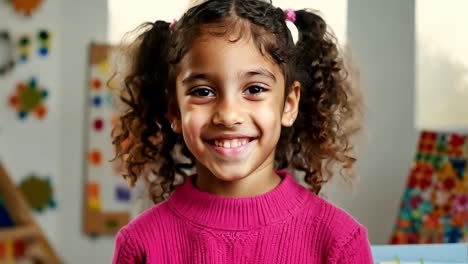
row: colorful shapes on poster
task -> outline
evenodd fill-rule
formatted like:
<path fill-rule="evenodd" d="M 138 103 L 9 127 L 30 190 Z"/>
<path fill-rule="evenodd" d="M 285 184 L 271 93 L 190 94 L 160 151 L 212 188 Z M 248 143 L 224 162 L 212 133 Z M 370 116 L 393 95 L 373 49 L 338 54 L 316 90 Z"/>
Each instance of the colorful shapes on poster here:
<path fill-rule="evenodd" d="M 94 149 L 95 150 L 91 150 L 88 155 L 88 159 L 90 164 L 96 166 L 100 166 L 102 161 L 102 155 L 100 150 Z"/>
<path fill-rule="evenodd" d="M 99 210 L 101 209 L 100 196 L 100 191 L 99 186 L 97 183 L 93 182 L 89 182 L 86 186 L 86 194 L 87 204 L 88 208 L 95 210 Z"/>
<path fill-rule="evenodd" d="M 51 44 L 51 33 L 50 33 L 46 30 L 41 30 L 38 32 L 37 39 L 39 43 L 38 54 L 38 55 L 44 57 L 48 55 L 49 53 L 50 48 Z"/>
<path fill-rule="evenodd" d="M 102 130 L 104 126 L 104 121 L 100 118 L 96 118 L 93 123 L 93 126 L 95 130 L 99 132 L 102 131 Z"/>
<path fill-rule="evenodd" d="M 402 200 L 391 241 L 393 244 L 424 243 L 453 243 L 468 239 L 468 157 L 463 157 L 463 149 L 468 142 L 468 137 L 464 135 L 445 133 L 440 133 L 424 131 L 421 135 L 417 153 L 413 164 Z"/>
<path fill-rule="evenodd" d="M 0 199 L 0 228 L 14 226 L 14 224 L 13 220 L 10 215 L 8 211 L 2 198 L 1 196 Z"/>
<path fill-rule="evenodd" d="M 29 36 L 28 35 L 24 35 L 20 37 L 18 41 L 18 49 L 20 57 L 19 60 L 21 62 L 26 62 L 29 58 L 31 47 L 31 41 Z"/>
<path fill-rule="evenodd" d="M 417 187 L 422 190 L 424 190 L 429 187 L 432 183 L 433 174 L 433 170 L 432 167 L 425 163 L 420 163 L 415 166 L 411 171 L 409 179 L 408 184 L 411 188 L 415 188 Z"/>
<path fill-rule="evenodd" d="M 129 188 L 127 187 L 121 186 L 117 186 L 115 189 L 115 194 L 116 200 L 122 202 L 126 202 L 130 201 L 131 197 L 131 192 Z"/>
<path fill-rule="evenodd" d="M 24 179 L 19 185 L 19 188 L 22 192 L 26 200 L 32 209 L 36 211 L 41 212 L 46 208 L 56 208 L 56 203 L 53 196 L 53 188 L 49 177 L 41 178 L 33 174 Z"/>
<path fill-rule="evenodd" d="M 31 16 L 41 5 L 43 1 L 44 0 L 11 0 L 11 2 L 13 6 L 16 11 L 23 14 L 27 16 Z"/>
<path fill-rule="evenodd" d="M 93 106 L 98 107 L 100 107 L 102 104 L 102 99 L 101 97 L 96 95 L 96 97 L 95 95 L 92 99 L 92 102 Z"/>
<path fill-rule="evenodd" d="M 14 94 L 10 96 L 10 104 L 18 113 L 19 119 L 24 119 L 28 117 L 31 112 L 39 119 L 43 119 L 47 113 L 47 109 L 45 105 L 45 100 L 48 96 L 48 91 L 39 86 L 35 78 L 31 78 L 28 82 L 21 82 L 17 84 L 16 90 Z"/>
<path fill-rule="evenodd" d="M 418 149 L 420 153 L 431 153 L 433 152 L 437 137 L 437 134 L 433 132 L 429 132 L 425 131 L 421 135 Z"/>
<path fill-rule="evenodd" d="M 0 241 L 0 263 L 16 263 L 14 258 L 20 258 L 25 256 L 26 254 L 26 242 L 22 240 L 16 240 L 16 241 L 9 239 L 5 240 Z"/>
<path fill-rule="evenodd" d="M 99 79 L 95 79 L 91 81 L 90 86 L 93 89 L 98 90 L 102 87 L 102 83 Z"/>

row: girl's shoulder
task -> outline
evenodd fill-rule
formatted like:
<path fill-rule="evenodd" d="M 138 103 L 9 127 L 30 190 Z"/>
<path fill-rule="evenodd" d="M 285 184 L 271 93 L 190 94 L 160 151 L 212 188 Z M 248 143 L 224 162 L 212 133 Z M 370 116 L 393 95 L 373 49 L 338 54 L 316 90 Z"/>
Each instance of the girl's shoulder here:
<path fill-rule="evenodd" d="M 170 212 L 166 205 L 166 201 L 147 209 L 133 219 L 126 225 L 119 230 L 115 238 L 114 261 L 113 263 L 145 263 L 144 259 L 150 259 L 151 248 L 162 248 L 162 244 L 159 233 L 164 229 L 163 226 L 172 221 Z"/>
<path fill-rule="evenodd" d="M 125 226 L 121 229 L 126 229 L 126 232 L 130 234 L 136 232 L 141 234 L 142 229 L 146 229 L 146 227 L 150 226 L 154 228 L 163 222 L 168 220 L 172 215 L 166 205 L 166 201 L 164 201 L 149 208 L 148 208 L 136 216 Z"/>

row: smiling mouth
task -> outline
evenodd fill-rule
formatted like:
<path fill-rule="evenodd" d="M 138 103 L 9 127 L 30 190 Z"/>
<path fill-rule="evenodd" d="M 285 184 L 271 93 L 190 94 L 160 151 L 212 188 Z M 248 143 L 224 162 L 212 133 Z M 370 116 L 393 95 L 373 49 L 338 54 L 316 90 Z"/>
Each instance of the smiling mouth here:
<path fill-rule="evenodd" d="M 253 138 L 235 138 L 233 139 L 217 139 L 209 141 L 209 143 L 217 147 L 228 149 L 237 148 L 241 147 L 247 144 L 253 140 Z"/>

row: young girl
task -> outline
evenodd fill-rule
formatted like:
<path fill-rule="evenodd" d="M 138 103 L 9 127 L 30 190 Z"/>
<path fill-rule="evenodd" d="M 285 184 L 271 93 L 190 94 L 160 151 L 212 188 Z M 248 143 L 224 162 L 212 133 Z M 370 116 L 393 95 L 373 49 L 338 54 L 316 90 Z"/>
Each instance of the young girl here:
<path fill-rule="evenodd" d="M 282 10 L 260 0 L 209 0 L 189 9 L 179 21 L 170 24 L 162 21 L 147 25 L 148 29 L 137 38 L 131 71 L 125 80 L 123 99 L 129 108 L 121 117 L 121 128 L 113 134 L 118 156 L 126 161 L 127 179 L 133 184 L 150 165 L 156 176 L 146 177 L 155 206 L 141 214 L 117 234 L 113 263 L 373 263 L 365 228 L 346 213 L 317 196 L 322 186 L 330 177 L 332 166 L 338 164 L 349 170 L 356 160 L 350 156 L 349 131 L 345 124 L 355 113 L 355 106 L 351 101 L 353 94 L 335 43 L 328 33 L 326 24 L 318 15 L 306 10 Z M 310 190 L 299 185 L 287 168 L 302 175 Z M 286 21 L 293 22 L 299 33 L 298 41 L 294 42 Z M 196 172 L 189 176 L 192 168 Z"/>

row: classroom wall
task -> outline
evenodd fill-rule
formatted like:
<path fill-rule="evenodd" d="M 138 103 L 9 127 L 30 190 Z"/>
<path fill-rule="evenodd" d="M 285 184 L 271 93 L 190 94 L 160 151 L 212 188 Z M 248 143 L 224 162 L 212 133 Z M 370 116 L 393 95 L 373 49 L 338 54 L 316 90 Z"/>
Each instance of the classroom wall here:
<path fill-rule="evenodd" d="M 366 103 L 365 133 L 358 150 L 358 173 L 359 181 L 352 193 L 338 184 L 330 186 L 328 194 L 330 199 L 347 210 L 368 228 L 370 240 L 374 244 L 388 243 L 405 185 L 410 165 L 415 154 L 417 143 L 417 134 L 415 126 L 415 8 L 414 1 L 400 0 L 391 1 L 385 0 L 348 0 L 348 41 L 360 69 L 364 96 Z"/>
<path fill-rule="evenodd" d="M 354 195 L 338 184 L 331 185 L 327 190 L 328 198 L 346 209 L 367 227 L 373 243 L 384 243 L 388 240 L 408 171 L 415 150 L 416 134 L 414 122 L 414 1 L 400 0 L 396 1 L 376 0 L 348 0 L 348 22 L 347 37 L 361 70 L 367 107 L 366 126 L 366 146 L 359 149 L 360 164 L 357 171 L 361 182 L 356 186 Z M 49 224 L 58 230 L 51 235 L 61 254 L 68 263 L 108 263 L 111 258 L 113 250 L 113 237 L 90 238 L 82 233 L 82 197 L 83 165 L 85 88 L 87 84 L 87 48 L 90 41 L 107 42 L 107 1 L 84 0 L 80 1 L 66 0 L 58 1 L 48 0 L 59 10 L 60 16 L 54 25 L 60 28 L 57 41 L 60 45 L 57 75 L 61 84 L 55 100 L 57 128 L 51 136 L 57 140 L 57 145 L 52 145 L 49 151 L 57 149 L 56 154 L 51 154 L 60 177 L 57 184 L 60 213 L 57 220 L 47 220 Z"/>
<path fill-rule="evenodd" d="M 15 11 L 9 1 L 0 1 L 0 30 L 7 30 L 14 45 L 14 50 L 18 51 L 18 42 L 22 36 L 26 36 L 30 39 L 27 60 L 20 62 L 18 52 L 15 52 L 14 57 L 17 63 L 13 70 L 0 77 L 0 159 L 14 183 L 19 184 L 33 174 L 38 179 L 50 182 L 53 192 L 51 202 L 56 202 L 56 207 L 51 208 L 47 204 L 43 204 L 43 211 L 34 213 L 35 219 L 44 231 L 47 237 L 55 247 L 60 247 L 60 236 L 58 232 L 59 218 L 62 206 L 58 198 L 61 191 L 57 188 L 62 177 L 58 162 L 59 152 L 59 142 L 55 139 L 59 137 L 60 129 L 59 111 L 61 83 L 59 72 L 60 64 L 61 43 L 57 40 L 61 38 L 61 6 L 59 0 L 50 0 L 45 2 L 29 17 Z M 48 95 L 43 102 L 47 109 L 47 113 L 43 119 L 38 119 L 31 112 L 25 119 L 20 119 L 17 111 L 10 106 L 9 99 L 15 93 L 17 84 L 23 82 L 27 84 L 32 77 L 36 79 L 38 89 L 47 91 Z M 50 33 L 49 42 L 49 55 L 44 57 L 38 55 L 38 50 L 41 45 L 37 37 L 39 30 L 46 30 Z"/>

